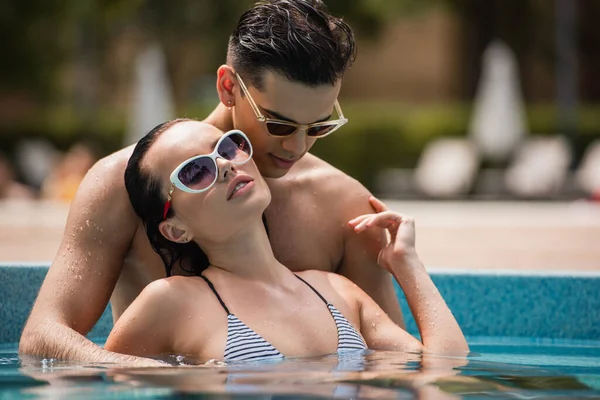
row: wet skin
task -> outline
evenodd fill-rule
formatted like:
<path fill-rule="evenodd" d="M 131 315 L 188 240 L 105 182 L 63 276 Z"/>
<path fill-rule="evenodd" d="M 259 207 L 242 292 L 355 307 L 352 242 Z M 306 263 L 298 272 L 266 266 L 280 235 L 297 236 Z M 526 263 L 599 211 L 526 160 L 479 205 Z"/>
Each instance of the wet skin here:
<path fill-rule="evenodd" d="M 158 225 L 164 237 L 174 242 L 194 242 L 202 248 L 210 261 L 210 266 L 202 272 L 215 286 L 229 311 L 286 356 L 303 357 L 336 353 L 338 346 L 338 330 L 323 300 L 275 258 L 261 218 L 271 199 L 270 190 L 252 160 L 238 165 L 219 157 L 217 179 L 201 193 L 173 192 L 174 214 Z M 384 209 L 385 205 L 375 202 L 374 206 L 382 212 L 363 215 L 349 222 L 356 234 L 384 229 L 388 231 L 390 239 L 378 255 L 379 265 L 392 274 L 401 287 L 414 314 L 422 342 L 392 322 L 376 303 L 353 283 L 339 274 L 316 271 L 305 271 L 296 273 L 308 282 L 335 307 L 362 336 L 370 349 L 410 352 L 457 353 L 463 355 L 468 349 L 459 326 L 416 255 L 414 219 Z M 207 284 L 201 278 L 176 276 L 151 282 L 119 318 L 106 341 L 105 348 L 116 352 L 139 356 L 151 357 L 166 354 L 185 354 L 201 360 L 222 359 L 230 325 L 225 310 Z M 144 169 L 160 182 L 164 193 L 170 186 L 169 171 L 198 154 L 210 154 L 223 133 L 211 125 L 193 121 L 184 121 L 176 124 L 161 134 L 148 151 L 143 161 Z M 246 186 L 231 195 L 241 182 L 247 182 Z"/>
<path fill-rule="evenodd" d="M 130 146 L 101 160 L 89 171 L 72 203 L 61 245 L 44 282 L 22 336 L 19 352 L 57 358 L 128 362 L 132 360 L 103 350 L 83 337 L 98 320 L 110 299 L 115 321 L 147 284 L 165 275 L 163 264 L 151 248 L 142 225 L 132 209 L 124 186 L 123 173 L 134 146 Z M 383 232 L 368 231 L 357 235 L 347 222 L 360 215 L 374 212 L 369 202 L 370 193 L 359 182 L 307 152 L 316 140 L 299 131 L 287 138 L 275 138 L 268 135 L 263 124 L 257 120 L 230 68 L 223 66 L 218 70 L 217 89 L 222 102 L 205 121 L 225 132 L 235 126 L 250 136 L 254 149 L 254 159 L 272 194 L 272 200 L 266 211 L 274 254 L 279 261 L 294 272 L 312 269 L 339 273 L 354 282 L 375 300 L 396 324 L 403 325 L 401 312 L 394 291 L 391 276 L 377 265 L 377 256 L 386 239 Z M 267 71 L 263 91 L 248 87 L 258 105 L 296 122 L 306 124 L 321 120 L 333 113 L 333 105 L 341 85 L 306 87 Z M 296 161 L 288 171 L 273 157 Z M 333 134 L 345 134 L 343 128 Z"/>

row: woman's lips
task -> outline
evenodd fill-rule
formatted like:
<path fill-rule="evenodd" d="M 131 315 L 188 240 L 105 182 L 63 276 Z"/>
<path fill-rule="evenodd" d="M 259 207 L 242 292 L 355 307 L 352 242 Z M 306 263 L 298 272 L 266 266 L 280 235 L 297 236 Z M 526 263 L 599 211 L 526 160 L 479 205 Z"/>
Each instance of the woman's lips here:
<path fill-rule="evenodd" d="M 244 181 L 245 185 L 236 191 L 234 189 L 234 191 L 228 200 L 243 196 L 249 191 L 251 190 L 254 185 L 254 180 L 250 181 L 245 182 Z"/>

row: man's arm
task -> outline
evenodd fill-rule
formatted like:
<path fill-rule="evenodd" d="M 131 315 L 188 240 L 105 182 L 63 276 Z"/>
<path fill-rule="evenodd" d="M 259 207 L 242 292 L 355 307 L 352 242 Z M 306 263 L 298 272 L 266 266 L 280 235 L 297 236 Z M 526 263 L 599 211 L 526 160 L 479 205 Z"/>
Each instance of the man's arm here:
<path fill-rule="evenodd" d="M 392 276 L 378 265 L 377 258 L 380 251 L 387 243 L 387 238 L 383 230 L 369 230 L 357 235 L 347 222 L 360 215 L 373 213 L 374 211 L 369 201 L 371 194 L 358 182 L 349 178 L 338 181 L 340 196 L 344 200 L 341 206 L 341 224 L 344 230 L 344 252 L 341 266 L 337 272 L 354 282 L 371 297 L 396 324 L 401 327 L 405 326 L 402 314 L 394 288 Z"/>
<path fill-rule="evenodd" d="M 64 234 L 56 256 L 46 276 L 22 334 L 19 349 L 20 353 L 60 359 L 94 362 L 152 362 L 152 360 L 138 359 L 109 352 L 94 344 L 84 337 L 96 323 L 107 305 L 122 268 L 124 260 L 138 224 L 136 216 L 130 204 L 124 184 L 123 175 L 129 152 L 124 150 L 96 163 L 84 178 L 71 205 Z"/>

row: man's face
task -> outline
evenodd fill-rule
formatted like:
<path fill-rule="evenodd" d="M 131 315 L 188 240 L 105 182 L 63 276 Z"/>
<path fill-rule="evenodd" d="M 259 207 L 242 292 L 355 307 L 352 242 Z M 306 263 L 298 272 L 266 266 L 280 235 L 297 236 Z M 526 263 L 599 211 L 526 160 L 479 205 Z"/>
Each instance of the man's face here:
<path fill-rule="evenodd" d="M 263 90 L 259 91 L 248 82 L 245 82 L 251 95 L 261 112 L 265 117 L 278 119 L 303 124 L 308 124 L 328 120 L 334 112 L 334 104 L 340 91 L 341 80 L 334 85 L 325 85 L 313 87 L 290 81 L 279 74 L 268 71 L 263 74 Z M 279 178 L 286 174 L 293 165 L 310 150 L 317 139 L 307 135 L 305 130 L 298 130 L 290 136 L 282 137 L 276 137 L 269 135 L 265 124 L 258 120 L 246 96 L 242 96 L 242 92 L 239 86 L 236 92 L 235 111 L 233 115 L 233 121 L 234 127 L 246 133 L 251 140 L 254 150 L 253 158 L 263 176 L 273 178 Z M 337 114 L 332 116 L 337 119 Z"/>

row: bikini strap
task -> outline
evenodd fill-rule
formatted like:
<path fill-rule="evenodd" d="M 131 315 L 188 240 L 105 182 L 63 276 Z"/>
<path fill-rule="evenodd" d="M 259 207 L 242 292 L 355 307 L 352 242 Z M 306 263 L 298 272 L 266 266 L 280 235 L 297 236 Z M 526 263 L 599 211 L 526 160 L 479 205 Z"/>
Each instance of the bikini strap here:
<path fill-rule="evenodd" d="M 306 281 L 299 276 L 295 274 L 294 274 L 297 278 L 306 284 L 314 293 L 318 295 L 321 300 L 327 305 L 329 304 L 327 300 L 311 285 Z"/>
<path fill-rule="evenodd" d="M 209 287 L 213 292 L 224 309 L 228 315 L 232 315 L 228 309 L 215 288 L 211 281 L 206 277 L 202 274 L 198 275 L 203 279 L 205 280 Z"/>

